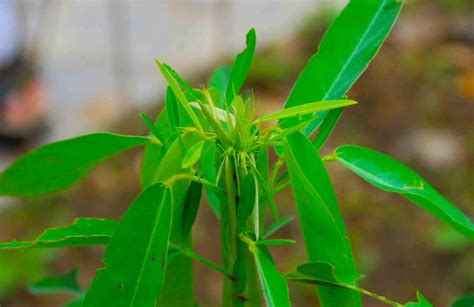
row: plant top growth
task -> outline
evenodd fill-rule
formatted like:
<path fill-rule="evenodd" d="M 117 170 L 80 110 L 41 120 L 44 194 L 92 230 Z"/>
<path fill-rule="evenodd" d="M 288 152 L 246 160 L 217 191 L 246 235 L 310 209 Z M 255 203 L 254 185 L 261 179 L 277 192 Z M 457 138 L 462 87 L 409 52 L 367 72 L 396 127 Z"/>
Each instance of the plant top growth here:
<path fill-rule="evenodd" d="M 296 81 L 282 109 L 271 114 L 256 117 L 257 97 L 240 94 L 256 49 L 256 34 L 253 29 L 248 32 L 245 49 L 237 55 L 232 68 L 220 67 L 213 72 L 207 88 L 193 88 L 170 66 L 156 59 L 156 65 L 168 84 L 165 107 L 154 122 L 141 113 L 142 118 L 151 133 L 147 136 L 135 136 L 106 133 L 94 133 L 42 146 L 20 157 L 0 174 L 0 196 L 35 197 L 63 190 L 78 182 L 100 163 L 116 154 L 135 147 L 144 147 L 140 176 L 142 190 L 119 221 L 100 218 L 79 218 L 71 225 L 47 230 L 34 241 L 0 243 L 0 249 L 53 248 L 104 245 L 103 267 L 99 268 L 87 291 L 82 291 L 76 280 L 76 271 L 38 282 L 33 286 L 36 292 L 67 291 L 76 297 L 70 306 L 128 306 L 133 307 L 170 306 L 198 306 L 194 294 L 193 261 L 199 261 L 223 275 L 222 306 L 291 306 L 291 296 L 286 285 L 290 282 L 314 285 L 321 307 L 362 306 L 362 294 L 392 306 L 432 306 L 420 292 L 415 301 L 403 304 L 361 288 L 358 284 L 363 272 L 358 271 L 334 190 L 325 165 L 332 161 L 339 163 L 377 188 L 400 195 L 470 239 L 474 239 L 474 225 L 463 213 L 441 195 L 422 177 L 400 162 L 376 150 L 354 145 L 342 145 L 323 158 L 319 153 L 338 121 L 344 109 L 357 104 L 345 95 L 374 57 L 389 33 L 401 9 L 402 0 L 352 0 L 330 26 L 315 55 L 311 57 Z M 216 264 L 193 251 L 192 228 L 201 203 L 203 193 L 219 222 L 222 261 Z M 267 247 L 272 245 L 293 244 L 296 240 L 304 240 L 308 260 L 289 272 L 280 273 Z M 281 216 L 274 196 L 284 189 L 292 189 L 298 221 L 289 216 Z M 292 222 L 301 226 L 303 238 L 279 238 L 278 231 Z M 276 154 L 276 162 L 269 159 L 270 154 Z"/>

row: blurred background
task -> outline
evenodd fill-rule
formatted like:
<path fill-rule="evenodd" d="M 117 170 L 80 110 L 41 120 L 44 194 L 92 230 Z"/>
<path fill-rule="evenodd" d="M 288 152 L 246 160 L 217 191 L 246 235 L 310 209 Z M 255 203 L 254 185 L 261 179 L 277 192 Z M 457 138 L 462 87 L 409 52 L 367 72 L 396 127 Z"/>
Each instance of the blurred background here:
<path fill-rule="evenodd" d="M 0 170 L 23 152 L 46 142 L 96 130 L 145 134 L 147 130 L 136 114 L 143 111 L 150 117 L 156 116 L 162 106 L 165 84 L 152 59 L 156 57 L 168 63 L 187 78 L 194 87 L 203 87 L 214 66 L 232 62 L 233 55 L 245 47 L 245 34 L 251 26 L 256 28 L 258 49 L 245 87 L 253 90 L 265 114 L 281 107 L 304 64 L 315 51 L 325 29 L 347 1 L 313 0 L 250 1 L 92 0 L 0 0 Z M 327 154 L 340 144 L 349 143 L 370 147 L 388 153 L 416 169 L 444 195 L 474 220 L 474 3 L 469 0 L 408 0 L 390 37 L 366 72 L 348 94 L 360 104 L 346 110 L 339 125 L 323 151 Z M 413 299 L 418 288 L 435 306 L 447 306 L 457 295 L 474 292 L 474 248 L 472 244 L 402 198 L 376 190 L 334 163 L 328 165 L 336 189 L 360 271 L 367 275 L 361 282 L 363 287 L 401 302 Z M 109 161 L 90 174 L 83 183 L 66 192 L 35 200 L 0 199 L 0 241 L 32 239 L 48 227 L 70 224 L 76 217 L 94 216 L 119 218 L 139 191 L 137 172 L 141 153 L 134 150 Z M 76 249 L 4 251 L 0 253 L 0 306 L 61 306 L 71 298 L 66 295 L 33 295 L 27 285 L 48 275 L 58 275 L 78 267 L 81 286 L 85 289 L 101 263 L 103 248 L 74 248 Z M 202 254 L 219 262 L 219 247 L 208 239 L 218 236 L 217 224 L 208 206 L 202 206 L 194 232 L 195 247 Z M 219 306 L 221 288 L 220 276 L 196 263 L 197 294 L 199 306 Z M 298 238 L 295 249 L 277 247 L 271 250 L 281 271 L 285 272 L 306 261 L 297 223 L 293 221 L 279 236 Z M 312 287 L 290 284 L 290 293 L 295 306 L 315 306 Z M 280 194 L 277 198 L 282 214 L 294 214 L 290 192 Z M 378 302 L 364 298 L 364 306 L 381 306 Z"/>

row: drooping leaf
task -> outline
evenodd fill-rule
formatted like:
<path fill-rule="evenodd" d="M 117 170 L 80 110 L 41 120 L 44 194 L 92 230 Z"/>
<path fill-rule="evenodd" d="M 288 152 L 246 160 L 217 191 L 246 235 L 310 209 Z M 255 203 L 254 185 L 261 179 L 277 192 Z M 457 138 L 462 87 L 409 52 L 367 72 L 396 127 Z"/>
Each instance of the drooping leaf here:
<path fill-rule="evenodd" d="M 368 182 L 385 191 L 398 193 L 426 210 L 472 240 L 474 239 L 474 226 L 470 220 L 457 208 L 444 198 L 425 180 L 415 172 L 400 162 L 382 153 L 369 149 L 357 146 L 348 145 L 337 148 L 335 152 L 335 159 Z"/>
<path fill-rule="evenodd" d="M 38 148 L 20 157 L 2 172 L 0 174 L 0 195 L 9 196 L 29 197 L 42 195 L 62 190 L 79 181 L 97 165 L 113 155 L 131 148 L 147 143 L 150 138 L 138 136 L 130 136 L 107 133 L 95 133 L 48 144 Z"/>
<path fill-rule="evenodd" d="M 67 293 L 80 296 L 83 293 L 77 280 L 77 269 L 74 269 L 62 275 L 51 277 L 41 280 L 35 282 L 28 286 L 29 291 L 35 294 L 63 293 Z"/>
<path fill-rule="evenodd" d="M 301 105 L 309 102 L 326 100 L 341 99 L 353 84 L 364 71 L 379 49 L 390 31 L 401 9 L 402 1 L 398 0 L 352 0 L 334 21 L 324 36 L 318 48 L 317 54 L 313 55 L 300 75 L 293 88 L 285 104 L 285 108 Z M 309 136 L 325 117 L 319 115 L 316 120 L 306 128 L 305 133 Z M 293 126 L 299 122 L 298 117 L 285 122 L 284 127 Z"/>
<path fill-rule="evenodd" d="M 235 95 L 239 93 L 244 83 L 250 68 L 251 63 L 255 52 L 256 44 L 256 36 L 255 29 L 251 29 L 246 36 L 246 48 L 242 52 L 237 55 L 233 66 L 231 71 L 230 76 L 227 87 L 226 94 L 226 98 L 227 104 L 231 104 Z"/>
<path fill-rule="evenodd" d="M 454 300 L 452 304 L 451 303 L 451 307 L 470 307 L 474 306 L 474 294 L 466 294 L 468 295 L 464 295 Z"/>
<path fill-rule="evenodd" d="M 310 262 L 324 262 L 333 265 L 340 274 L 339 278 L 347 284 L 354 285 L 359 275 L 356 271 L 351 248 L 333 189 L 329 177 L 316 149 L 303 134 L 296 132 L 286 137 L 283 143 L 284 153 L 288 168 L 291 184 L 308 256 Z M 322 286 L 317 286 L 320 301 L 322 306 L 361 306 L 360 295 L 348 290 Z"/>
<path fill-rule="evenodd" d="M 105 267 L 98 270 L 96 275 L 89 288 L 84 301 L 84 306 L 125 306 L 150 307 L 155 306 L 155 301 L 160 297 L 166 266 L 171 223 L 172 205 L 170 192 L 168 188 L 159 183 L 149 187 L 134 201 L 121 220 L 109 243 L 103 259 Z"/>
<path fill-rule="evenodd" d="M 417 296 L 418 302 L 410 302 L 405 305 L 407 307 L 432 307 L 433 305 L 419 292 L 417 292 Z"/>
<path fill-rule="evenodd" d="M 255 250 L 253 251 L 256 265 L 265 300 L 268 307 L 280 307 L 291 306 L 287 285 L 285 280 L 276 267 L 268 250 L 265 246 L 255 246 Z"/>
<path fill-rule="evenodd" d="M 278 120 L 285 119 L 290 120 L 291 118 L 305 116 L 303 115 L 312 114 L 328 110 L 335 109 L 356 104 L 358 102 L 351 100 L 331 100 L 327 101 L 323 101 L 311 102 L 301 105 L 286 108 L 282 110 L 269 115 L 265 115 L 256 120 L 256 122 L 264 122 L 274 120 Z"/>
<path fill-rule="evenodd" d="M 343 110 L 343 108 L 337 108 L 339 109 L 334 109 L 329 111 L 325 117 L 320 127 L 317 135 L 313 141 L 313 144 L 315 148 L 319 151 L 327 140 L 331 134 L 340 118 Z"/>
<path fill-rule="evenodd" d="M 117 225 L 116 221 L 107 219 L 91 218 L 77 218 L 73 224 L 67 226 L 47 229 L 43 234 L 33 241 L 25 241 L 21 242 L 15 241 L 4 243 L 0 243 L 0 249 L 13 249 L 35 247 L 47 248 L 56 247 L 68 247 L 81 246 L 102 245 L 108 243 Z"/>
<path fill-rule="evenodd" d="M 192 166 L 196 163 L 197 163 L 201 156 L 202 152 L 205 142 L 204 140 L 198 142 L 189 148 L 186 153 L 182 161 L 182 168 L 188 168 Z"/>

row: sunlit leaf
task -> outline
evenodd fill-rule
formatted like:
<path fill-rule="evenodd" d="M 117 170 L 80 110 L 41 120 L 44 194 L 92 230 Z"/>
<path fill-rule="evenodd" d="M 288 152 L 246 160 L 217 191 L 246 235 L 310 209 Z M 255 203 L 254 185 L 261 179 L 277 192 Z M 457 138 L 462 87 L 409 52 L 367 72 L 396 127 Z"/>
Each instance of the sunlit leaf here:
<path fill-rule="evenodd" d="M 285 104 L 285 109 L 311 102 L 337 99 L 341 99 L 358 78 L 362 74 L 381 46 L 391 29 L 401 9 L 402 1 L 398 0 L 351 0 L 342 13 L 336 18 L 324 36 L 318 48 L 318 52 L 311 57 L 295 84 Z M 311 134 L 314 130 L 323 120 L 325 116 L 320 116 L 304 131 L 307 135 Z M 293 126 L 299 122 L 298 117 L 284 122 L 283 128 Z"/>
<path fill-rule="evenodd" d="M 470 220 L 457 208 L 444 198 L 425 180 L 415 172 L 400 162 L 382 153 L 369 149 L 357 146 L 348 145 L 337 148 L 335 152 L 335 159 L 370 183 L 383 190 L 400 194 L 426 210 L 438 218 L 451 226 L 469 238 L 474 240 L 474 226 Z"/>
<path fill-rule="evenodd" d="M 192 166 L 196 163 L 197 163 L 201 156 L 203 148 L 205 142 L 204 140 L 196 143 L 189 148 L 186 153 L 182 161 L 182 168 L 187 168 Z"/>
<path fill-rule="evenodd" d="M 162 73 L 167 82 L 169 86 L 172 90 L 176 98 L 176 99 L 192 120 L 194 125 L 199 129 L 202 129 L 202 127 L 199 120 L 189 104 L 188 98 L 187 98 L 180 85 L 167 66 L 160 62 L 159 60 L 155 59 L 156 64 Z"/>
<path fill-rule="evenodd" d="M 149 138 L 138 136 L 130 136 L 107 133 L 95 133 L 48 144 L 38 148 L 20 157 L 0 174 L 0 195 L 25 197 L 37 196 L 62 190 L 79 181 L 95 167 L 106 159 L 120 152 L 149 142 Z"/>
<path fill-rule="evenodd" d="M 246 43 L 247 47 L 243 51 L 237 55 L 231 72 L 226 92 L 226 98 L 227 104 L 232 103 L 234 96 L 239 93 L 244 83 L 250 68 L 251 63 L 255 52 L 256 44 L 256 34 L 254 29 L 251 29 L 247 34 L 246 39 Z"/>
<path fill-rule="evenodd" d="M 298 132 L 287 136 L 283 144 L 285 158 L 287 163 L 291 184 L 308 256 L 310 262 L 324 262 L 333 265 L 341 276 L 339 278 L 345 283 L 354 285 L 359 275 L 356 271 L 350 244 L 346 234 L 345 227 L 338 206 L 334 191 L 326 170 L 320 158 L 316 149 L 304 135 Z M 318 292 L 322 306 L 361 306 L 360 296 L 356 293 L 343 289 L 321 286 L 317 286 Z"/>
<path fill-rule="evenodd" d="M 109 243 L 103 259 L 104 267 L 98 270 L 85 297 L 84 306 L 125 306 L 150 307 L 155 306 L 155 302 L 160 296 L 166 268 L 166 261 L 171 224 L 172 204 L 169 189 L 159 183 L 149 187 L 134 201 L 121 220 Z"/>
<path fill-rule="evenodd" d="M 335 109 L 356 104 L 358 102 L 351 100 L 332 100 L 328 101 L 322 101 L 307 103 L 303 105 L 300 105 L 283 109 L 272 114 L 265 115 L 256 120 L 256 122 L 264 122 L 274 120 L 287 119 L 289 118 L 311 114 L 327 110 Z"/>

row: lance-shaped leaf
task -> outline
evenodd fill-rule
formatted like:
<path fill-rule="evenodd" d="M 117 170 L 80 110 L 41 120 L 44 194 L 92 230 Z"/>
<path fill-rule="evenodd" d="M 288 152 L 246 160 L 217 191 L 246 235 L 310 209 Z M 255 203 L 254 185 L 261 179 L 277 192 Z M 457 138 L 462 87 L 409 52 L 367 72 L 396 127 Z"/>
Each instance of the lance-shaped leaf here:
<path fill-rule="evenodd" d="M 308 62 L 295 84 L 287 100 L 285 108 L 301 105 L 309 102 L 326 100 L 341 99 L 366 68 L 377 52 L 390 31 L 401 9 L 402 1 L 398 0 L 352 0 L 335 20 L 324 36 L 319 46 L 318 51 Z M 325 116 L 320 116 L 305 130 L 306 134 L 310 134 L 323 120 Z M 284 123 L 283 127 L 295 126 L 300 120 L 295 118 Z"/>
<path fill-rule="evenodd" d="M 340 274 L 340 279 L 347 284 L 355 285 L 355 281 L 359 276 L 355 269 L 351 248 L 333 189 L 329 177 L 317 151 L 311 143 L 303 134 L 296 132 L 287 136 L 283 143 L 285 160 L 286 159 L 297 210 L 301 225 L 309 260 L 313 262 L 325 262 L 333 265 Z M 317 287 L 322 306 L 361 306 L 360 296 L 356 293 L 343 289 L 321 286 Z"/>
<path fill-rule="evenodd" d="M 175 96 L 177 101 L 185 111 L 192 121 L 196 128 L 202 130 L 202 127 L 197 116 L 196 115 L 189 104 L 189 101 L 181 87 L 180 83 L 176 80 L 175 75 L 171 69 L 166 65 L 160 62 L 159 60 L 155 59 L 156 64 L 162 73 L 168 84 Z"/>
<path fill-rule="evenodd" d="M 116 228 L 117 222 L 113 220 L 94 218 L 79 218 L 75 220 L 73 224 L 67 226 L 47 229 L 45 232 L 36 239 L 32 241 L 24 241 L 20 242 L 16 241 L 0 243 L 0 249 L 13 249 L 35 247 L 45 248 L 86 246 L 107 244 Z"/>
<path fill-rule="evenodd" d="M 272 307 L 282 307 L 291 306 L 287 285 L 285 280 L 276 267 L 268 250 L 265 246 L 253 246 L 252 251 L 254 255 L 256 266 L 264 296 L 267 306 Z"/>
<path fill-rule="evenodd" d="M 313 102 L 302 105 L 286 108 L 282 110 L 269 115 L 265 115 L 256 120 L 256 122 L 264 122 L 274 120 L 293 118 L 293 117 L 302 116 L 328 110 L 339 108 L 352 105 L 357 104 L 357 102 L 352 100 L 332 100 L 330 101 L 323 101 Z"/>
<path fill-rule="evenodd" d="M 85 298 L 84 306 L 123 306 L 150 307 L 155 306 L 155 301 L 159 299 L 165 274 L 171 223 L 172 204 L 170 190 L 159 183 L 149 187 L 134 201 L 121 220 L 109 243 L 103 259 L 105 267 L 98 270 L 96 275 L 90 286 Z"/>
<path fill-rule="evenodd" d="M 95 133 L 44 145 L 19 158 L 3 171 L 0 175 L 0 195 L 11 196 L 37 196 L 61 190 L 66 188 L 79 181 L 97 165 L 106 159 L 122 151 L 147 143 L 150 138 L 138 136 L 129 136 L 107 133 Z"/>
<path fill-rule="evenodd" d="M 226 96 L 227 104 L 231 104 L 235 95 L 239 93 L 244 83 L 250 68 L 251 63 L 255 52 L 256 44 L 256 33 L 254 29 L 251 29 L 246 36 L 246 43 L 247 47 L 240 53 L 236 57 L 229 79 L 226 92 Z"/>
<path fill-rule="evenodd" d="M 203 148 L 205 144 L 205 143 L 204 139 L 191 146 L 187 151 L 183 159 L 181 164 L 182 168 L 188 168 L 194 165 L 201 157 Z"/>
<path fill-rule="evenodd" d="M 140 179 L 142 190 L 154 183 L 153 180 L 157 169 L 165 152 L 164 144 L 156 144 L 151 142 L 146 145 L 143 153 L 143 157 L 141 163 L 140 175 Z M 169 119 L 168 113 L 165 107 L 155 121 L 154 125 L 163 137 L 162 142 L 166 143 L 169 139 L 173 132 Z"/>
<path fill-rule="evenodd" d="M 337 148 L 335 152 L 335 159 L 370 183 L 383 190 L 397 193 L 412 201 L 469 238 L 474 240 L 474 226 L 470 220 L 457 208 L 444 198 L 425 180 L 415 172 L 400 162 L 382 153 L 369 149 L 357 146 L 348 145 Z"/>

